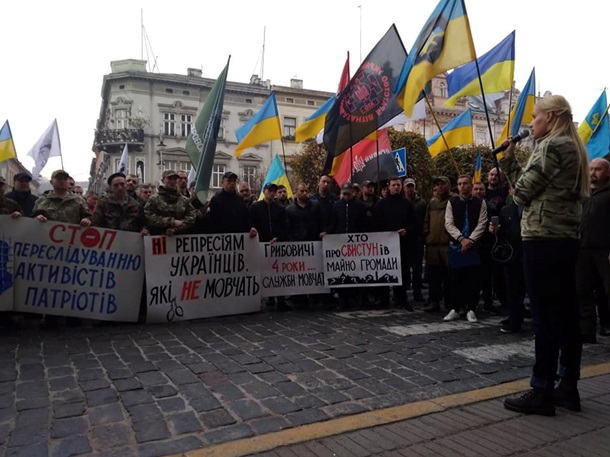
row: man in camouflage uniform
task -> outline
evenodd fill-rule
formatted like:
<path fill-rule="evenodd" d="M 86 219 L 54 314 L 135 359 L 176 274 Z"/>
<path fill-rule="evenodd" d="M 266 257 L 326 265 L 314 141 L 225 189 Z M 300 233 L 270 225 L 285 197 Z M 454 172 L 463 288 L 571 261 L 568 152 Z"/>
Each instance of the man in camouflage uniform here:
<path fill-rule="evenodd" d="M 140 205 L 144 206 L 145 200 L 140 197 L 137 192 L 139 185 L 139 177 L 134 174 L 126 174 L 126 186 L 127 194 L 131 197 L 135 199 Z"/>
<path fill-rule="evenodd" d="M 95 210 L 92 217 L 92 225 L 99 227 L 135 232 L 139 232 L 143 235 L 147 235 L 148 231 L 144 227 L 144 215 L 142 206 L 134 199 L 127 194 L 126 187 L 126 176 L 122 173 L 114 173 L 108 178 L 109 192 L 98 200 Z"/>
<path fill-rule="evenodd" d="M 67 172 L 63 170 L 57 170 L 52 173 L 51 180 L 53 191 L 37 199 L 31 215 L 41 222 L 45 222 L 49 220 L 63 222 L 85 226 L 91 226 L 90 214 L 85 200 L 80 196 L 69 191 L 69 176 Z"/>
<path fill-rule="evenodd" d="M 174 170 L 165 170 L 162 175 L 163 186 L 159 186 L 158 192 L 148 199 L 144 207 L 144 213 L 147 227 L 152 235 L 161 235 L 159 234 L 172 235 L 186 232 L 194 225 L 196 218 L 196 212 L 188 197 L 179 194 L 177 181 L 179 176 Z"/>
<path fill-rule="evenodd" d="M 51 176 L 51 183 L 53 191 L 37 199 L 32 214 L 37 220 L 44 223 L 48 220 L 76 224 L 86 227 L 91 226 L 90 214 L 85 199 L 78 195 L 71 192 L 70 187 L 70 176 L 65 170 L 55 170 Z M 52 315 L 45 315 L 43 319 L 42 328 L 52 328 L 58 325 L 58 316 Z M 81 320 L 73 317 L 69 317 L 65 320 L 69 326 L 74 326 L 81 325 Z"/>

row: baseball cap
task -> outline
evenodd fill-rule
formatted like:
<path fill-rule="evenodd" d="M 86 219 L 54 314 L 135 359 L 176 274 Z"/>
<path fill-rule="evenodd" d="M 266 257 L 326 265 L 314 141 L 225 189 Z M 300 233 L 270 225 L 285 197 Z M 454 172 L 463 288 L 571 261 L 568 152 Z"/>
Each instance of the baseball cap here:
<path fill-rule="evenodd" d="M 172 170 L 165 170 L 162 175 L 163 180 L 164 179 L 170 177 L 178 177 L 178 173 L 176 171 Z"/>
<path fill-rule="evenodd" d="M 361 187 L 365 187 L 370 185 L 374 186 L 375 184 L 374 182 L 369 180 L 366 180 L 361 183 Z"/>
<path fill-rule="evenodd" d="M 56 170 L 52 173 L 51 178 L 52 179 L 58 178 L 60 176 L 64 176 L 67 178 L 68 178 L 71 176 L 64 170 L 59 169 L 61 170 Z"/>
<path fill-rule="evenodd" d="M 236 179 L 239 177 L 234 172 L 228 171 L 224 173 L 223 178 L 224 179 Z"/>
<path fill-rule="evenodd" d="M 354 183 L 353 186 L 354 189 L 356 189 L 360 190 L 360 185 L 358 183 Z"/>
<path fill-rule="evenodd" d="M 448 184 L 450 184 L 450 179 L 445 176 L 438 176 L 433 179 L 433 184 L 435 184 L 439 182 L 444 182 Z"/>
<path fill-rule="evenodd" d="M 412 178 L 407 178 L 406 180 L 405 178 L 404 184 L 405 186 L 410 185 L 411 185 L 415 186 L 416 184 L 415 180 Z"/>
<path fill-rule="evenodd" d="M 353 193 L 353 186 L 351 183 L 347 182 L 341 186 L 341 193 Z"/>
<path fill-rule="evenodd" d="M 125 174 L 121 172 L 117 172 L 110 175 L 107 179 L 108 186 L 109 185 L 111 185 L 113 179 L 117 177 L 121 177 L 125 178 L 126 176 Z"/>
<path fill-rule="evenodd" d="M 263 190 L 269 190 L 276 191 L 278 190 L 278 186 L 274 183 L 270 182 L 264 185 Z"/>
<path fill-rule="evenodd" d="M 23 172 L 21 172 L 14 175 L 14 181 L 32 181 L 32 178 L 30 174 Z"/>

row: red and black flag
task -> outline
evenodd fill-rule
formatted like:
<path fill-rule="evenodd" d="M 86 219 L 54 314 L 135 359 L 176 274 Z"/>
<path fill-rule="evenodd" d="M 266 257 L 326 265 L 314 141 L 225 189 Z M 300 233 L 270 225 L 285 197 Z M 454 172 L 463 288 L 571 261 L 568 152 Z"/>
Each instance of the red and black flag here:
<path fill-rule="evenodd" d="M 394 23 L 385 35 L 377 44 L 365 59 L 346 87 L 339 95 L 326 117 L 324 136 L 324 143 L 331 156 L 338 156 L 362 139 L 375 131 L 403 111 L 394 98 L 393 89 L 407 56 L 406 52 Z"/>

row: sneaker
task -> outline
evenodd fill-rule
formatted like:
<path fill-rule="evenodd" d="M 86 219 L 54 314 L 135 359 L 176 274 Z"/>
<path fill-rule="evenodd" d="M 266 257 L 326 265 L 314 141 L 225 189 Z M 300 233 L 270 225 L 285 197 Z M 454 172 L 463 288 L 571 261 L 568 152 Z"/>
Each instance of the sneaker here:
<path fill-rule="evenodd" d="M 576 383 L 571 383 L 562 379 L 554 390 L 555 405 L 559 406 L 575 412 L 580 412 L 581 410 L 580 398 Z"/>
<path fill-rule="evenodd" d="M 504 402 L 504 407 L 509 410 L 526 414 L 536 414 L 546 416 L 555 416 L 555 405 L 552 392 L 541 389 L 534 388 L 520 397 L 507 398 Z"/>
<path fill-rule="evenodd" d="M 443 320 L 446 321 L 452 321 L 460 319 L 460 317 L 459 313 L 456 312 L 455 309 L 452 309 L 444 318 Z"/>
<path fill-rule="evenodd" d="M 520 327 L 511 327 L 510 324 L 503 324 L 500 328 L 500 332 L 504 334 L 510 334 L 522 332 Z"/>
<path fill-rule="evenodd" d="M 478 322 L 475 312 L 471 310 L 472 311 L 468 311 L 466 316 L 469 323 L 474 323 Z"/>

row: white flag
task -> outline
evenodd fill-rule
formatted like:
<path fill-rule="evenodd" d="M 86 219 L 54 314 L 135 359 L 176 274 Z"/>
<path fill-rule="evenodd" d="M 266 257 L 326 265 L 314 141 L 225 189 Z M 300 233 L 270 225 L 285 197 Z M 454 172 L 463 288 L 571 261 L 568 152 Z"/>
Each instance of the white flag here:
<path fill-rule="evenodd" d="M 126 142 L 123 150 L 120 160 L 117 172 L 123 173 L 124 174 L 128 174 L 129 170 L 128 151 L 128 146 Z"/>
<path fill-rule="evenodd" d="M 32 176 L 36 179 L 48 161 L 49 157 L 61 156 L 61 145 L 56 118 L 38 141 L 30 150 L 27 155 L 34 159 L 34 166 L 32 170 Z"/>
<path fill-rule="evenodd" d="M 196 177 L 196 173 L 195 169 L 191 164 L 191 167 L 187 177 L 187 189 L 189 189 L 192 182 L 194 182 Z"/>

